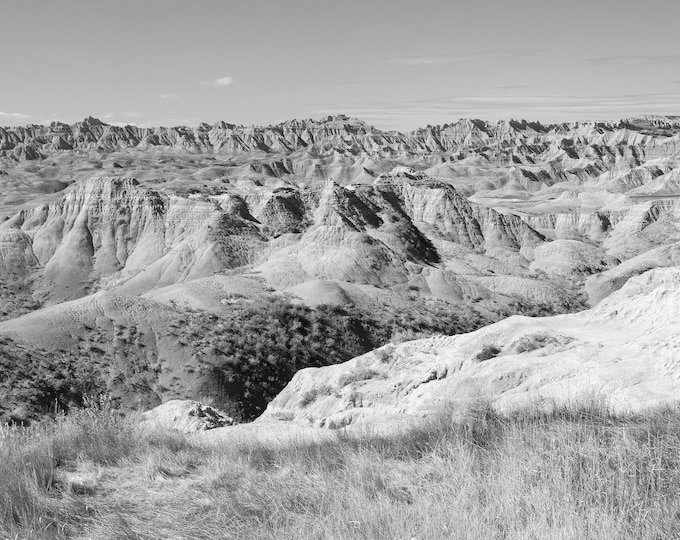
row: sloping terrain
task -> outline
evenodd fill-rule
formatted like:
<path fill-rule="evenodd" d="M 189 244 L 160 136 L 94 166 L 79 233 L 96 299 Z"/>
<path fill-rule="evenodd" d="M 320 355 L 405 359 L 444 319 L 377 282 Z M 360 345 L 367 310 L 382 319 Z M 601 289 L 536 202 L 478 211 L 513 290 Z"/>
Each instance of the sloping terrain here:
<path fill-rule="evenodd" d="M 147 409 L 173 398 L 206 400 L 220 406 L 240 421 L 254 419 L 300 368 L 342 362 L 395 338 L 434 333 L 452 334 L 478 328 L 488 321 L 475 311 L 441 301 L 362 299 L 362 306 L 320 306 L 313 310 L 280 293 L 261 293 L 251 287 L 249 297 L 222 289 L 222 296 L 203 304 L 208 294 L 201 286 L 213 279 L 191 283 L 167 302 L 168 288 L 158 289 L 158 300 L 113 292 L 103 291 L 76 300 L 64 302 L 0 323 L 0 340 L 7 339 L 10 344 L 4 351 L 3 379 L 29 392 L 36 381 L 46 381 L 61 377 L 44 366 L 52 365 L 69 380 L 78 372 L 93 374 L 80 378 L 83 385 L 77 396 L 105 393 L 117 407 L 127 410 Z M 49 390 L 62 406 L 73 400 L 67 383 Z M 34 400 L 26 405 L 27 419 L 45 411 L 45 402 Z M 229 280 L 225 278 L 215 282 L 222 286 L 236 283 L 239 291 L 245 292 L 244 280 Z M 20 405 L 14 398 L 9 405 L 0 404 L 0 416 Z M 33 365 L 43 366 L 36 372 Z M 86 380 L 98 382 L 87 385 Z"/>
<path fill-rule="evenodd" d="M 211 342 L 223 340 L 216 321 L 229 320 L 233 329 L 249 301 L 270 297 L 291 305 L 312 307 L 305 316 L 323 318 L 328 305 L 369 326 L 349 326 L 349 341 L 363 347 L 328 356 L 338 362 L 392 339 L 471 330 L 513 314 L 543 315 L 578 311 L 603 301 L 632 278 L 652 268 L 675 266 L 678 254 L 680 118 L 652 116 L 609 122 L 584 122 L 544 125 L 536 122 L 464 120 L 405 133 L 386 132 L 341 115 L 320 120 L 289 121 L 275 126 L 247 127 L 221 123 L 194 127 L 148 128 L 111 126 L 90 117 L 78 124 L 0 128 L 0 316 L 0 334 L 23 342 L 28 348 L 60 346 L 70 354 L 88 356 L 104 369 L 107 389 L 128 404 L 146 407 L 170 398 L 201 398 L 206 389 L 202 366 L 219 366 L 225 352 Z M 320 355 L 310 365 L 321 365 Z"/>
<path fill-rule="evenodd" d="M 680 121 L 674 117 L 643 117 L 619 121 L 544 125 L 534 122 L 465 120 L 406 133 L 385 132 L 341 115 L 317 121 L 289 121 L 279 125 L 253 128 L 220 123 L 189 128 L 146 128 L 110 126 L 92 118 L 77 123 L 0 129 L 0 213 L 6 217 L 2 234 L 2 260 L 30 276 L 40 269 L 39 280 L 28 284 L 38 300 L 53 303 L 99 290 L 103 277 L 109 286 L 124 279 L 123 291 L 135 294 L 247 265 L 260 267 L 273 288 L 286 288 L 319 278 L 382 286 L 409 285 L 425 266 L 447 267 L 446 276 L 435 270 L 425 281 L 450 284 L 450 276 L 498 273 L 533 278 L 540 271 L 551 277 L 575 277 L 576 283 L 552 282 L 574 299 L 574 292 L 584 292 L 583 278 L 650 250 L 680 240 L 677 226 L 677 165 L 680 148 Z M 465 297 L 471 282 L 456 278 L 451 286 L 418 287 L 426 294 Z M 551 294 L 517 294 L 523 287 L 501 285 L 524 302 L 536 303 L 536 296 L 555 302 L 556 309 L 573 309 Z M 533 248 L 553 240 L 571 240 L 539 252 L 551 262 L 526 266 L 534 261 Z M 488 295 L 479 279 L 472 282 L 475 288 Z M 25 279 L 14 286 L 17 291 L 26 291 Z M 488 259 L 478 260 L 472 256 L 481 252 Z"/>
<path fill-rule="evenodd" d="M 680 268 L 655 269 L 633 279 L 595 308 L 580 313 L 541 318 L 515 316 L 468 334 L 411 341 L 397 345 L 389 344 L 343 364 L 302 370 L 270 404 L 260 421 L 283 419 L 297 424 L 336 428 L 352 424 L 421 416 L 438 412 L 448 403 L 484 399 L 502 411 L 522 409 L 549 409 L 595 399 L 604 399 L 612 411 L 625 412 L 644 410 L 677 400 L 680 342 L 677 323 L 680 307 Z"/>
<path fill-rule="evenodd" d="M 29 276 L 34 299 L 50 306 L 106 289 L 136 296 L 164 288 L 163 299 L 170 301 L 197 280 L 207 296 L 218 295 L 225 281 L 212 277 L 229 272 L 232 280 L 259 280 L 261 289 L 285 289 L 317 280 L 346 282 L 430 297 L 467 302 L 477 299 L 487 300 L 491 312 L 506 309 L 518 300 L 562 311 L 580 306 L 575 291 L 541 278 L 529 268 L 535 248 L 544 243 L 544 237 L 518 217 L 471 203 L 451 186 L 410 168 L 399 167 L 376 178 L 372 185 L 339 185 L 331 181 L 314 186 L 272 191 L 265 200 L 248 203 L 245 197 L 226 195 L 182 198 L 145 187 L 133 179 L 98 177 L 72 185 L 57 202 L 20 212 L 0 225 L 4 240 L 3 263 L 25 290 Z"/>

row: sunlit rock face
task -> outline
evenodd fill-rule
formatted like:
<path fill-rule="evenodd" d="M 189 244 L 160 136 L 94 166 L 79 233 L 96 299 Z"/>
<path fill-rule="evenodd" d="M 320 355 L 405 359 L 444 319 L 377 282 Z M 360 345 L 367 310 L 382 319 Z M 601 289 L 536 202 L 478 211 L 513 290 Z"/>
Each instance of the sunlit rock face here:
<path fill-rule="evenodd" d="M 320 280 L 355 283 L 465 301 L 480 297 L 506 304 L 513 299 L 528 304 L 547 303 L 562 311 L 598 301 L 644 268 L 672 264 L 672 258 L 653 251 L 678 242 L 678 156 L 680 152 L 680 122 L 677 117 L 648 116 L 612 122 L 586 122 L 543 125 L 537 122 L 464 120 L 405 133 L 381 131 L 359 120 L 340 115 L 317 120 L 292 120 L 275 126 L 249 127 L 219 122 L 213 125 L 148 128 L 111 126 L 91 117 L 73 124 L 0 128 L 0 184 L 7 193 L 0 203 L 2 240 L 1 263 L 37 301 L 47 304 L 78 298 L 105 288 L 136 294 L 237 269 L 255 269 L 273 288 L 286 288 Z M 617 273 L 616 266 L 629 260 L 633 261 Z"/>
<path fill-rule="evenodd" d="M 282 419 L 296 424 L 330 428 L 376 423 L 382 419 L 413 418 L 444 411 L 449 404 L 462 403 L 481 399 L 506 412 L 522 409 L 548 409 L 552 407 L 601 400 L 603 405 L 619 412 L 638 411 L 676 400 L 675 386 L 680 375 L 676 359 L 680 346 L 676 323 L 680 302 L 680 269 L 655 269 L 633 279 L 595 308 L 580 313 L 544 318 L 512 317 L 469 334 L 412 341 L 396 345 L 390 344 L 340 365 L 302 370 L 270 404 L 260 422 Z"/>
<path fill-rule="evenodd" d="M 55 344 L 115 366 L 106 372 L 113 389 L 124 378 L 138 391 L 119 390 L 118 398 L 147 408 L 170 398 L 200 398 L 201 363 L 218 357 L 203 329 L 180 330 L 187 314 L 228 316 L 232 302 L 270 295 L 314 307 L 363 308 L 379 319 L 383 308 L 421 303 L 489 322 L 520 314 L 542 315 L 575 312 L 606 305 L 633 278 L 650 270 L 677 266 L 680 255 L 680 118 L 651 116 L 616 121 L 551 124 L 515 120 L 492 122 L 470 119 L 403 133 L 382 131 L 356 119 L 340 115 L 317 120 L 294 120 L 261 128 L 228 124 L 148 128 L 112 126 L 92 118 L 73 124 L 0 128 L 0 321 L 0 333 L 47 349 Z M 461 382 L 439 370 L 423 389 L 452 384 L 450 391 L 460 392 L 482 380 L 502 408 L 521 401 L 514 386 L 542 368 L 514 371 L 496 382 L 503 358 L 520 354 L 519 367 L 537 351 L 567 349 L 585 339 L 585 358 L 594 345 L 585 338 L 550 334 L 552 323 L 510 319 L 489 332 L 504 332 L 503 342 L 478 345 L 482 336 L 436 340 L 426 347 L 456 350 L 468 339 L 492 356 L 482 362 L 466 361 L 448 363 L 446 371 L 467 374 Z M 370 411 L 369 399 L 349 415 L 330 400 L 293 414 L 315 425 L 341 424 Z M 510 346 L 528 324 L 547 325 L 545 346 L 522 352 Z M 419 367 L 404 378 L 407 387 L 420 377 Z M 539 395 L 558 395 L 538 380 Z M 410 317 L 408 307 L 399 307 L 404 322 Z M 416 405 L 397 414 L 419 414 Z M 411 398 L 400 394 L 397 400 L 406 406 Z M 312 411 L 327 404 L 334 412 Z M 138 374 L 124 359 L 142 367 Z"/>

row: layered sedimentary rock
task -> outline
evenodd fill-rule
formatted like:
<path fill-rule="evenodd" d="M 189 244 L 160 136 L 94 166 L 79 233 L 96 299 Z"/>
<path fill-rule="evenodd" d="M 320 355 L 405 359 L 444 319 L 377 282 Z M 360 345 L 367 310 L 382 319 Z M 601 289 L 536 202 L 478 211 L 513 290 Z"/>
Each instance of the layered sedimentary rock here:
<path fill-rule="evenodd" d="M 201 377 L 186 374 L 197 368 L 205 343 L 197 345 L 177 330 L 175 337 L 164 334 L 167 324 L 178 326 L 185 313 L 227 314 L 232 299 L 273 293 L 311 306 L 403 305 L 407 301 L 443 302 L 447 310 L 470 310 L 494 320 L 515 313 L 575 312 L 589 305 L 605 306 L 628 281 L 653 268 L 677 266 L 680 237 L 680 118 L 652 116 L 617 121 L 552 124 L 514 120 L 494 122 L 468 119 L 403 133 L 382 131 L 363 122 L 340 115 L 319 120 L 294 120 L 271 126 L 251 127 L 227 124 L 149 128 L 111 126 L 92 118 L 73 124 L 0 128 L 0 320 L 0 332 L 45 348 L 55 343 L 120 366 L 108 375 L 113 388 L 127 377 L 141 389 L 130 399 L 146 406 L 171 397 L 195 397 Z M 514 321 L 502 327 L 503 343 L 481 345 L 499 351 L 473 369 L 501 370 L 512 381 L 518 377 L 493 362 L 516 353 L 509 344 L 516 340 Z M 312 423 L 342 424 L 352 413 L 314 413 Z M 146 366 L 139 382 L 125 366 L 123 356 Z M 500 405 L 511 404 L 501 382 L 491 384 Z M 553 335 L 542 349 L 569 345 Z M 477 371 L 459 383 L 474 388 Z M 431 347 L 459 347 L 444 339 Z"/>
<path fill-rule="evenodd" d="M 471 202 L 450 185 L 411 169 L 400 167 L 369 184 L 340 185 L 332 181 L 299 188 L 276 189 L 248 197 L 231 194 L 178 197 L 151 189 L 130 178 L 98 177 L 72 185 L 58 202 L 19 212 L 0 226 L 4 239 L 2 257 L 3 265 L 21 266 L 21 272 L 35 275 L 34 294 L 49 304 L 78 298 L 106 287 L 130 294 L 142 294 L 152 290 L 204 278 L 236 268 L 254 267 L 274 288 L 284 288 L 319 279 L 335 280 L 382 287 L 405 285 L 435 271 L 445 271 L 450 276 L 480 272 L 456 271 L 456 262 L 468 256 L 481 256 L 491 264 L 507 264 L 512 273 L 527 274 L 534 248 L 544 242 L 544 237 L 515 215 L 503 214 Z"/>

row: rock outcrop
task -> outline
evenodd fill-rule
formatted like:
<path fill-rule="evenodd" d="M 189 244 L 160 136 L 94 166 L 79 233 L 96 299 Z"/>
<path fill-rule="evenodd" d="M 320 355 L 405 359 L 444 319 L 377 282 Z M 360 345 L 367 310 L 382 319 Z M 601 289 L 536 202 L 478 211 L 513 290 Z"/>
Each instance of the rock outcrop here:
<path fill-rule="evenodd" d="M 279 287 L 295 286 L 307 279 L 355 280 L 372 284 L 407 284 L 414 274 L 400 267 L 414 258 L 429 265 L 453 244 L 478 251 L 505 263 L 512 252 L 512 264 L 522 269 L 538 243 L 535 233 L 549 240 L 574 240 L 604 251 L 593 271 L 677 241 L 677 187 L 680 126 L 677 117 L 641 117 L 612 122 L 541 123 L 514 120 L 495 122 L 467 119 L 404 133 L 380 131 L 356 119 L 340 115 L 319 120 L 293 120 L 272 126 L 248 127 L 219 122 L 213 125 L 148 128 L 112 126 L 91 117 L 71 125 L 60 123 L 0 129 L 0 170 L 5 173 L 1 182 L 0 212 L 11 218 L 3 227 L 18 227 L 27 233 L 42 271 L 38 286 L 49 302 L 75 298 L 98 289 L 102 276 L 124 281 L 141 272 L 124 290 L 136 294 L 246 264 L 266 263 L 263 269 Z M 523 277 L 532 278 L 532 270 L 543 270 L 557 278 L 574 267 L 582 282 L 584 248 L 564 250 L 564 244 L 550 247 L 548 267 L 535 266 Z M 36 208 L 29 204 L 36 192 L 44 203 Z M 325 245 L 316 264 L 314 246 Z M 9 212 L 14 207 L 23 209 L 23 217 Z M 209 230 L 199 230 L 195 223 L 210 224 Z M 98 188 L 87 175 L 100 178 Z M 332 222 L 337 212 L 343 224 Z M 105 178 L 114 172 L 124 178 Z"/>
<path fill-rule="evenodd" d="M 234 195 L 171 197 L 128 178 L 98 177 L 72 185 L 58 202 L 19 212 L 0 226 L 4 241 L 0 246 L 0 263 L 23 276 L 34 276 L 34 294 L 48 305 L 79 298 L 105 288 L 133 295 L 209 277 L 236 268 L 254 267 L 273 288 L 286 288 L 321 279 L 381 287 L 401 287 L 445 269 L 447 281 L 458 293 L 432 286 L 432 278 L 426 278 L 425 294 L 466 300 L 468 287 L 458 284 L 455 275 L 479 274 L 465 269 L 465 257 L 482 257 L 502 275 L 506 267 L 512 275 L 524 275 L 526 286 L 506 288 L 507 296 L 534 302 L 529 267 L 535 248 L 544 242 L 544 237 L 516 215 L 502 213 L 469 201 L 448 184 L 411 169 L 398 167 L 392 173 L 379 175 L 370 185 L 360 184 L 339 185 L 332 181 L 313 187 L 277 189 L 248 199 Z M 475 279 L 476 287 L 492 297 L 497 289 L 494 280 Z M 558 301 L 559 310 L 571 303 Z"/>
<path fill-rule="evenodd" d="M 594 308 L 580 313 L 544 318 L 512 317 L 469 334 L 412 341 L 396 345 L 390 344 L 340 365 L 302 370 L 270 404 L 259 421 L 282 419 L 298 424 L 334 428 L 385 418 L 418 417 L 442 410 L 448 403 L 484 399 L 503 411 L 534 407 L 547 408 L 592 399 L 601 400 L 615 411 L 635 411 L 676 400 L 680 367 L 677 361 L 680 345 L 677 322 L 680 306 L 680 269 L 669 268 L 653 270 L 630 280 L 618 291 Z"/>
<path fill-rule="evenodd" d="M 612 330 L 604 349 L 618 350 L 620 342 L 643 356 L 652 351 L 650 378 L 668 353 L 639 336 L 646 349 L 623 340 L 638 333 L 634 324 L 597 319 L 598 308 L 621 300 L 648 269 L 677 266 L 680 235 L 680 118 L 651 116 L 616 121 L 551 124 L 513 120 L 496 122 L 467 119 L 406 133 L 384 132 L 355 119 L 340 115 L 319 120 L 295 120 L 271 126 L 250 127 L 227 124 L 149 128 L 111 126 L 93 118 L 73 124 L 0 128 L 0 320 L 0 333 L 39 347 L 57 346 L 93 358 L 118 400 L 128 399 L 133 407 L 151 407 L 166 399 L 196 397 L 202 378 L 196 367 L 219 354 L 210 347 L 208 334 L 194 328 L 187 334 L 181 321 L 194 312 L 203 322 L 228 313 L 233 299 L 275 293 L 310 306 L 328 304 L 345 309 L 424 302 L 493 320 L 515 313 L 565 313 L 596 305 L 592 322 Z M 418 345 L 399 345 L 394 363 L 361 359 L 358 369 L 390 380 L 389 366 L 402 371 L 403 390 L 381 389 L 384 398 L 361 400 L 362 384 L 317 383 L 332 388 L 293 414 L 313 424 L 338 425 L 402 406 L 399 414 L 418 415 L 431 389 L 457 395 L 484 385 L 502 408 L 523 401 L 528 394 L 563 399 L 547 382 L 545 356 L 570 369 L 572 350 L 588 360 L 578 368 L 596 380 L 598 361 L 614 363 L 608 352 L 600 352 L 581 315 L 561 320 L 572 333 L 558 332 L 551 320 L 513 319 L 471 336 L 436 340 L 421 345 L 446 365 L 430 381 L 404 358 L 420 355 Z M 610 387 L 622 404 L 637 400 L 623 380 Z M 277 403 L 283 414 L 298 401 L 284 393 Z M 605 367 L 601 379 L 618 381 L 614 368 Z M 530 352 L 512 348 L 528 335 Z M 622 366 L 633 371 L 633 360 L 623 353 Z M 650 333 L 673 344 L 673 337 Z M 541 331 L 531 335 L 529 323 Z"/>
<path fill-rule="evenodd" d="M 192 400 L 170 400 L 143 414 L 143 420 L 147 425 L 166 429 L 172 429 L 188 433 L 209 430 L 233 425 L 233 419 L 217 409 Z"/>
<path fill-rule="evenodd" d="M 110 152 L 134 147 L 149 152 L 167 148 L 188 152 L 205 152 L 231 154 L 257 151 L 283 154 L 302 150 L 324 154 L 345 153 L 357 154 L 364 153 L 376 157 L 395 154 L 452 152 L 462 148 L 512 145 L 517 155 L 530 146 L 535 153 L 537 144 L 556 153 L 577 156 L 579 147 L 585 140 L 592 145 L 613 146 L 629 145 L 654 146 L 655 156 L 668 154 L 667 148 L 678 148 L 672 141 L 657 141 L 659 137 L 671 138 L 680 128 L 677 117 L 659 117 L 659 122 L 651 123 L 643 117 L 612 122 L 582 122 L 544 125 L 538 122 L 512 121 L 489 122 L 473 119 L 464 119 L 448 124 L 418 129 L 411 133 L 383 132 L 359 120 L 338 114 L 319 120 L 290 120 L 274 126 L 250 127 L 220 122 L 210 125 L 204 123 L 192 128 L 183 126 L 150 128 L 110 125 L 91 117 L 71 125 L 55 122 L 45 126 L 37 125 L 0 129 L 0 157 L 19 159 L 41 159 L 58 152 Z M 271 171 L 289 171 L 291 167 L 282 160 Z"/>

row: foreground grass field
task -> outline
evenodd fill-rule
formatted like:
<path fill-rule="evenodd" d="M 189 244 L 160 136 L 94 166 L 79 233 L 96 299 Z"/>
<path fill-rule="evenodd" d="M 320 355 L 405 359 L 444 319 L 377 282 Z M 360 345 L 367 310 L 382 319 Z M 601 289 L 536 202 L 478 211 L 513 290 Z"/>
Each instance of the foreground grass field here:
<path fill-rule="evenodd" d="M 542 414 L 526 414 L 511 418 L 499 417 L 487 407 L 473 407 L 456 422 L 444 413 L 421 427 L 391 437 L 351 436 L 340 434 L 331 441 L 274 448 L 248 439 L 217 443 L 177 433 L 142 430 L 136 418 L 120 418 L 105 407 L 91 407 L 50 423 L 0 431 L 0 537 L 11 539 L 199 539 L 246 538 L 421 539 L 456 538 L 615 539 L 661 539 L 680 538 L 680 411 L 675 407 L 624 418 L 611 416 L 604 407 L 595 404 Z"/>

